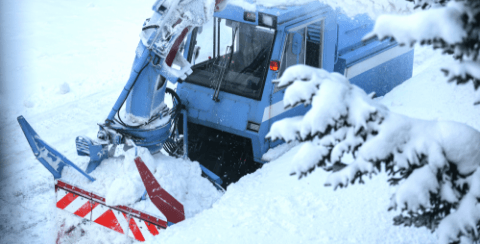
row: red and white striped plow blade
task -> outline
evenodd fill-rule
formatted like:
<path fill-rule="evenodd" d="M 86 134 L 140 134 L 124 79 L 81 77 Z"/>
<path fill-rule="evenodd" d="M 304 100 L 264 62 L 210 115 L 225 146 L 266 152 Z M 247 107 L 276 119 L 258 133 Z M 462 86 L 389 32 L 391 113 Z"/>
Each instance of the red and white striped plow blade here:
<path fill-rule="evenodd" d="M 93 222 L 123 234 L 127 233 L 131 237 L 139 241 L 145 241 L 145 237 L 158 235 L 161 229 L 166 229 L 168 223 L 163 220 L 125 206 L 108 206 L 104 203 L 106 199 L 95 194 L 61 181 L 57 181 L 55 186 L 57 198 L 57 207 Z"/>

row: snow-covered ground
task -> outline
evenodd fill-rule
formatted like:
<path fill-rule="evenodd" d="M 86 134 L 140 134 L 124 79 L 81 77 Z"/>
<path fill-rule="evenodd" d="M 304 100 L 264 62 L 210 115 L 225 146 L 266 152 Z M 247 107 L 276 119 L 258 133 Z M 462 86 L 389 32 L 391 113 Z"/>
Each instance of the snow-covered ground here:
<path fill-rule="evenodd" d="M 24 115 L 42 138 L 84 169 L 87 160 L 76 155 L 74 141 L 77 135 L 95 136 L 97 129 L 96 123 L 104 119 L 121 90 L 129 74 L 141 24 L 151 13 L 152 0 L 120 1 L 109 0 L 99 1 L 43 1 L 26 0 L 22 1 L 0 1 L 0 169 L 0 243 L 55 243 L 58 230 L 80 222 L 79 218 L 55 208 L 54 178 L 34 157 L 16 120 L 17 115 Z M 435 236 L 425 229 L 392 227 L 393 212 L 387 212 L 390 194 L 395 190 L 387 185 L 385 175 L 381 174 L 366 182 L 365 186 L 355 186 L 335 191 L 322 186 L 327 174 L 319 170 L 301 180 L 289 175 L 293 156 L 299 148 L 295 147 L 282 156 L 230 186 L 224 195 L 210 207 L 206 204 L 200 209 L 192 211 L 188 219 L 169 228 L 151 242 L 168 243 L 436 243 Z M 473 106 L 474 97 L 472 87 L 449 85 L 438 68 L 449 64 L 451 59 L 427 48 L 417 47 L 415 51 L 414 77 L 396 88 L 379 100 L 395 112 L 422 119 L 451 120 L 465 123 L 480 131 L 480 106 Z M 133 240 L 94 224 L 81 225 L 87 233 L 74 241 L 84 243 L 129 243 Z M 400 11 L 408 7 L 384 0 L 385 8 Z M 156 154 L 154 158 L 160 168 L 160 161 L 176 161 Z M 354 0 L 365 8 L 370 1 Z M 382 9 L 374 6 L 367 9 L 378 12 Z M 181 161 L 179 165 L 186 165 L 189 161 Z"/>

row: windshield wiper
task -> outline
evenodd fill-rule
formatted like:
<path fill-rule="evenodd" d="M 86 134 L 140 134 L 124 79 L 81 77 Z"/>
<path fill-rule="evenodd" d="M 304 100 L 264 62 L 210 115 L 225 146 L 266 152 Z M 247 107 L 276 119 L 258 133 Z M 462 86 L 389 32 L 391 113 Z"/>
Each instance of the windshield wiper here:
<path fill-rule="evenodd" d="M 227 46 L 226 54 L 228 52 L 227 50 L 230 49 L 229 52 L 230 51 L 228 55 L 229 57 L 224 59 L 223 62 L 219 62 L 219 70 L 218 75 L 213 77 L 213 79 L 218 78 L 212 83 L 216 84 L 215 91 L 213 96 L 212 99 L 217 102 L 220 100 L 218 98 L 219 94 L 221 85 L 224 78 L 225 72 L 230 66 L 232 58 L 234 46 L 235 44 L 235 39 L 238 28 L 237 26 L 234 31 L 233 37 L 232 40 L 232 44 L 231 46 Z"/>

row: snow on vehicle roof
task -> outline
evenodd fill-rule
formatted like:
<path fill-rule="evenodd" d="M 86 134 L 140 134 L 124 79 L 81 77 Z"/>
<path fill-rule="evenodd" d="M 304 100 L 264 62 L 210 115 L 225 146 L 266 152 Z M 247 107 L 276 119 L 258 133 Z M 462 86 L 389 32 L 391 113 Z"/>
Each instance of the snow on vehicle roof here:
<path fill-rule="evenodd" d="M 282 14 L 288 11 L 297 9 L 294 7 L 313 2 L 318 2 L 330 6 L 334 9 L 341 9 L 344 13 L 350 17 L 353 17 L 359 14 L 367 13 L 371 18 L 375 19 L 381 14 L 401 14 L 411 12 L 413 9 L 413 4 L 403 0 L 377 0 L 375 1 L 367 0 L 298 0 L 294 1 L 288 0 L 230 0 L 228 4 L 239 6 L 248 11 L 253 11 L 258 10 L 258 11 L 274 15 Z"/>

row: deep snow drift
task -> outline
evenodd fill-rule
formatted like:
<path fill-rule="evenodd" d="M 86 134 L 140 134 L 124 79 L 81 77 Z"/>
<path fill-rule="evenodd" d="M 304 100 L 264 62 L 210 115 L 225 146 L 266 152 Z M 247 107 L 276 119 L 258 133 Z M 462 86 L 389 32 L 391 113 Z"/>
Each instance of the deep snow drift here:
<path fill-rule="evenodd" d="M 1 1 L 1 50 L 0 129 L 0 188 L 0 243 L 55 243 L 58 231 L 81 222 L 80 218 L 55 208 L 55 196 L 52 176 L 34 157 L 15 119 L 22 113 L 42 138 L 74 162 L 84 167 L 89 159 L 76 156 L 74 140 L 79 134 L 94 137 L 97 130 L 96 123 L 103 120 L 123 87 L 129 73 L 141 25 L 151 14 L 152 0 L 126 1 L 77 1 L 63 2 L 31 1 Z M 319 170 L 302 180 L 289 176 L 293 157 L 299 148 L 295 147 L 253 174 L 228 187 L 227 192 L 207 210 L 201 212 L 192 205 L 191 217 L 161 233 L 152 243 L 405 243 L 436 243 L 435 236 L 425 229 L 394 227 L 392 223 L 393 212 L 387 212 L 390 194 L 395 191 L 385 183 L 386 176 L 382 174 L 366 181 L 366 185 L 334 191 L 330 188 L 321 187 L 328 175 Z M 455 86 L 447 83 L 438 66 L 447 64 L 452 60 L 428 49 L 416 48 L 415 53 L 414 77 L 379 100 L 392 111 L 421 119 L 452 120 L 465 123 L 480 131 L 480 106 L 473 106 L 474 97 L 471 86 Z M 81 225 L 86 234 L 77 233 L 72 239 L 80 243 L 131 243 L 131 239 L 95 224 Z M 155 162 L 168 168 L 171 161 L 182 164 L 186 162 L 154 154 Z M 375 10 L 381 13 L 383 3 L 386 10 L 396 7 L 382 0 Z M 348 5 L 365 4 L 372 1 L 358 0 Z M 281 153 L 277 151 L 269 155 L 274 159 Z"/>

